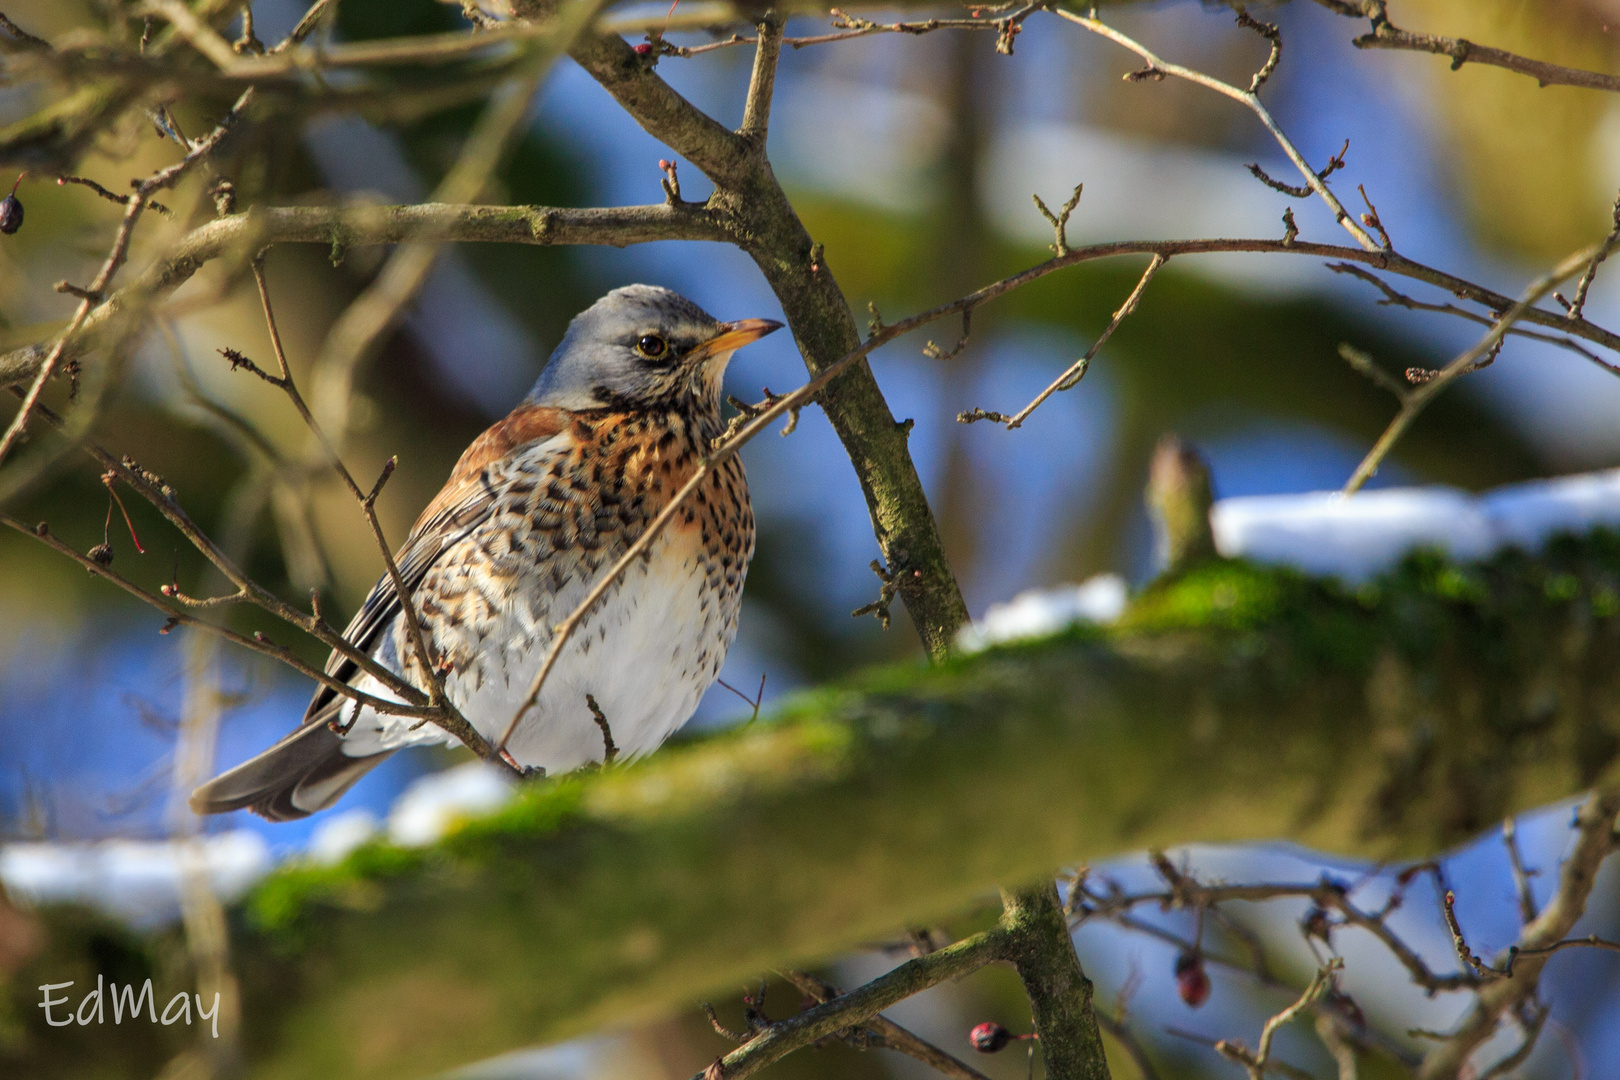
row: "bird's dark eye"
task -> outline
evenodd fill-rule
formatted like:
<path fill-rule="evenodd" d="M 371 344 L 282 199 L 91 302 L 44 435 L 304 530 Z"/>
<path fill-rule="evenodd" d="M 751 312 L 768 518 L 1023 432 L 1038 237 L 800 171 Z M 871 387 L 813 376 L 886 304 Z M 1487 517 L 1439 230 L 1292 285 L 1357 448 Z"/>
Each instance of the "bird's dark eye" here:
<path fill-rule="evenodd" d="M 663 338 L 657 335 L 648 334 L 641 337 L 634 348 L 643 358 L 656 360 L 663 357 L 668 351 L 669 346 Z"/>

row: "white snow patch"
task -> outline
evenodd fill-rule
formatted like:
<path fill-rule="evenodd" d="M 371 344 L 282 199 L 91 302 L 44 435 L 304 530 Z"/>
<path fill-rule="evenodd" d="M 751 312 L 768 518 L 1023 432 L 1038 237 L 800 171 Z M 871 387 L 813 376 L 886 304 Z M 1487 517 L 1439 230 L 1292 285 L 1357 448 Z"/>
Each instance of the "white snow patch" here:
<path fill-rule="evenodd" d="M 1216 545 L 1222 555 L 1296 567 L 1305 572 L 1360 583 L 1389 568 L 1415 548 L 1433 548 L 1457 560 L 1480 560 L 1513 545 L 1533 552 L 1558 533 L 1581 533 L 1602 525 L 1620 527 L 1620 469 L 1510 485 L 1479 496 L 1444 487 L 1393 488 L 1360 493 L 1347 498 L 1331 492 L 1231 498 L 1217 501 L 1211 515 Z"/>
<path fill-rule="evenodd" d="M 341 861 L 357 848 L 377 835 L 381 824 L 372 812 L 363 808 L 339 812 L 324 819 L 314 830 L 303 856 L 317 864 L 330 865 Z"/>
<path fill-rule="evenodd" d="M 1298 495 L 1241 497 L 1217 501 L 1211 516 L 1217 550 L 1227 557 L 1246 557 L 1259 562 L 1288 564 L 1313 575 L 1337 576 L 1351 582 L 1361 581 L 1392 565 L 1413 548 L 1433 547 L 1460 561 L 1484 558 L 1497 546 L 1489 521 L 1474 499 L 1463 492 L 1437 487 L 1377 490 L 1346 498 L 1328 491 Z"/>
<path fill-rule="evenodd" d="M 1079 585 L 1061 585 L 1054 588 L 1027 590 L 1005 603 L 991 605 L 980 620 L 963 629 L 958 636 L 958 646 L 966 651 L 978 651 L 996 643 L 1046 636 L 1081 622 L 1106 623 L 1117 619 L 1126 606 L 1127 591 L 1124 579 L 1114 573 L 1094 576 Z"/>
<path fill-rule="evenodd" d="M 1532 552 L 1558 533 L 1583 533 L 1599 526 L 1620 527 L 1620 469 L 1615 469 L 1506 486 L 1485 494 L 1479 500 L 1501 546 L 1516 546 Z"/>
<path fill-rule="evenodd" d="M 482 762 L 472 762 L 423 777 L 412 783 L 393 805 L 387 824 L 389 839 L 402 846 L 424 846 L 435 842 L 467 818 L 491 812 L 506 803 L 513 795 L 513 781 Z"/>
<path fill-rule="evenodd" d="M 0 879 L 9 894 L 23 903 L 84 903 L 140 926 L 174 919 L 179 913 L 184 859 L 197 856 L 216 896 L 229 903 L 271 871 L 273 861 L 268 843 L 259 835 L 247 830 L 235 830 L 189 841 L 153 841 L 111 840 L 88 843 L 14 843 L 0 849 Z"/>

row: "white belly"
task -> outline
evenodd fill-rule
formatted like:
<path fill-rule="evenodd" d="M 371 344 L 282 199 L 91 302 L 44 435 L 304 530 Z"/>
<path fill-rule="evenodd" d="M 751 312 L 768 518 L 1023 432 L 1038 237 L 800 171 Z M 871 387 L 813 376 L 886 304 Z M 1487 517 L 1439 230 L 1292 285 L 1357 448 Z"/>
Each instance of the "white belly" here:
<path fill-rule="evenodd" d="M 739 597 L 725 597 L 710 587 L 696 557 L 683 558 L 691 544 L 659 542 L 651 563 L 636 562 L 575 632 L 549 676 L 539 698 L 506 746 L 516 762 L 555 774 L 604 760 L 605 742 L 585 699 L 591 694 L 603 712 L 622 759 L 651 752 L 688 719 L 715 678 L 734 635 Z M 550 643 L 551 628 L 582 601 L 590 583 L 577 581 L 541 598 L 516 596 L 498 605 L 477 665 L 446 678 L 446 694 L 486 740 L 499 740 L 521 703 Z M 412 745 L 458 742 L 435 725 L 361 709 L 345 740 L 345 751 L 356 757 Z M 377 659 L 392 670 L 401 670 L 397 651 L 408 646 L 400 629 L 385 634 Z M 356 686 L 380 697 L 392 697 L 367 677 Z"/>

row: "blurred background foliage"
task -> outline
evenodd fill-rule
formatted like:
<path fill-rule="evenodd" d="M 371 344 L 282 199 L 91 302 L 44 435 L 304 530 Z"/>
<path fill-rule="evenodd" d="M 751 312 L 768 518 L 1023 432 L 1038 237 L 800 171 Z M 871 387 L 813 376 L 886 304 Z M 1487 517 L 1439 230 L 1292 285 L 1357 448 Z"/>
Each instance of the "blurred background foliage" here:
<path fill-rule="evenodd" d="M 1173 261 L 1075 389 L 1052 400 L 1019 432 L 954 422 L 964 408 L 1015 410 L 1084 350 L 1137 280 L 1140 258 L 1087 264 L 1050 277 L 978 312 L 968 347 L 944 363 L 921 356 L 922 336 L 891 347 L 872 362 L 897 417 L 916 420 L 911 444 L 973 613 L 1022 589 L 1116 569 L 1139 583 L 1152 569 L 1141 491 L 1154 441 L 1177 430 L 1210 456 L 1218 496 L 1336 487 L 1393 413 L 1393 402 L 1338 358 L 1348 341 L 1392 371 L 1439 365 L 1471 340 L 1472 325 L 1376 305 L 1371 288 L 1303 259 L 1247 257 Z M 1031 20 L 1012 57 L 996 56 L 990 35 L 883 36 L 785 54 L 770 148 L 779 174 L 857 314 L 870 303 L 893 318 L 942 302 L 1044 258 L 1049 232 L 1028 202 L 1033 190 L 1055 205 L 1076 182 L 1086 183 L 1072 240 L 1282 234 L 1281 211 L 1292 205 L 1308 238 L 1339 240 L 1326 212 L 1260 187 L 1242 164 L 1279 160 L 1264 131 L 1232 103 L 1187 84 L 1122 82 L 1135 58 L 1055 20 Z M 1620 174 L 1620 100 L 1441 58 L 1353 49 L 1365 25 L 1297 1 L 1265 9 L 1284 28 L 1285 54 L 1266 100 L 1315 163 L 1351 142 L 1341 193 L 1363 184 L 1403 252 L 1510 293 L 1542 265 L 1603 234 Z M 519 399 L 572 315 L 609 287 L 641 279 L 680 288 L 722 318 L 780 314 L 751 263 L 714 244 L 659 244 L 623 251 L 472 245 L 450 250 L 347 404 L 346 460 L 359 478 L 401 458 L 381 503 L 389 535 L 400 539 L 470 438 Z M 0 534 L 0 829 L 8 837 L 154 834 L 167 830 L 167 760 L 183 678 L 179 637 L 158 637 L 160 619 L 36 544 Z M 340 617 L 358 604 L 382 568 L 352 501 L 324 475 L 275 480 L 267 452 L 296 459 L 309 447 L 281 396 L 222 362 L 228 346 L 267 364 L 271 353 L 250 275 L 217 265 L 186 287 L 111 394 L 95 437 L 168 478 L 195 519 L 217 530 L 235 520 L 250 572 L 291 598 L 319 588 Z M 877 595 L 867 563 L 877 553 L 853 477 L 825 421 L 812 409 L 793 438 L 759 440 L 745 451 L 762 528 L 740 639 L 723 676 L 748 690 L 766 676 L 766 699 L 869 662 L 920 654 L 900 612 L 889 632 L 847 613 Z M 479 75 L 467 69 L 396 69 L 364 116 L 308 114 L 294 96 L 228 146 L 215 168 L 236 183 L 239 205 L 421 200 L 444 177 L 481 108 L 480 97 L 442 92 L 446 78 Z M 1498 363 L 1443 397 L 1399 447 L 1382 481 L 1470 487 L 1620 462 L 1620 382 L 1569 354 L 1515 339 Z M 589 79 L 563 62 L 535 102 L 533 122 L 485 192 L 484 201 L 578 206 L 657 201 L 659 143 L 635 127 Z M 26 228 L 0 240 L 0 349 L 44 339 L 72 309 L 51 283 L 88 277 L 120 211 L 81 188 L 25 179 Z M 1390 13 L 1403 28 L 1459 36 L 1577 67 L 1614 71 L 1620 20 L 1617 0 L 1394 0 Z M 189 592 L 208 588 L 201 561 L 137 500 L 124 500 L 148 554 L 137 555 L 91 465 L 70 457 L 11 510 L 86 548 L 108 534 L 120 570 L 153 588 L 175 576 Z M 269 257 L 269 279 L 296 376 L 318 389 L 313 362 L 327 330 L 376 273 L 386 252 L 282 246 Z M 1241 83 L 1266 54 L 1222 6 L 1156 2 L 1112 9 L 1112 19 L 1165 56 Z M 249 658 L 229 657 L 226 681 L 236 703 L 221 741 L 225 765 L 297 721 L 307 686 Z M 459 8 L 432 0 L 342 0 L 335 31 L 347 40 L 464 29 Z M 659 66 L 679 90 L 728 123 L 739 114 L 750 56 L 734 48 Z M 135 110 L 74 167 L 112 188 L 174 156 Z M 716 1052 L 702 1021 L 686 1017 L 630 1036 L 631 1049 L 682 1076 Z M 6 15 L 46 37 L 128 16 L 110 0 L 6 0 Z M 782 335 L 739 356 L 727 388 L 745 399 L 798 384 L 804 369 Z M 950 1006 L 951 1014 L 1016 1022 L 1016 988 L 987 973 Z M 178 223 L 149 221 L 136 261 L 210 207 L 199 175 L 173 193 Z M 377 771 L 351 801 L 378 807 L 440 756 L 422 754 Z M 228 616 L 320 663 L 325 654 L 243 608 Z M 292 26 L 301 4 L 264 0 L 253 5 L 266 41 Z M 1620 322 L 1620 275 L 1607 275 L 1588 308 L 1597 323 Z M 0 126 L 46 104 L 26 88 L 0 87 Z M 176 116 L 187 132 L 201 131 L 229 102 L 192 99 Z M 698 723 L 724 723 L 750 711 L 717 687 Z M 832 1049 L 841 1075 L 879 1075 L 874 1059 Z M 826 1075 L 827 1059 L 804 1055 L 779 1075 Z M 707 183 L 685 168 L 686 197 L 703 198 Z"/>

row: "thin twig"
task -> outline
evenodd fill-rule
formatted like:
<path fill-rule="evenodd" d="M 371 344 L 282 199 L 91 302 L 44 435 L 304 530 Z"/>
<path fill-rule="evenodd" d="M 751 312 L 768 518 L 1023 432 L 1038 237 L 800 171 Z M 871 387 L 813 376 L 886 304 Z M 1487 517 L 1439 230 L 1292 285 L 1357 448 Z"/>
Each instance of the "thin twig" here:
<path fill-rule="evenodd" d="M 1516 821 L 1510 816 L 1504 820 L 1502 831 L 1503 842 L 1507 853 L 1518 901 L 1521 924 L 1528 924 L 1534 921 L 1539 913 L 1530 880 L 1532 872 L 1525 868 L 1517 840 Z"/>
<path fill-rule="evenodd" d="M 876 1014 L 862 1021 L 863 1026 L 881 1036 L 884 1046 L 915 1058 L 954 1080 L 989 1080 L 984 1074 L 880 1014 Z M 819 1003 L 825 1003 L 842 996 L 843 992 L 834 985 L 808 972 L 795 969 L 786 969 L 779 972 L 782 977 Z"/>
<path fill-rule="evenodd" d="M 1620 237 L 1612 237 L 1568 256 L 1550 271 L 1531 283 L 1516 303 L 1499 317 L 1480 341 L 1454 359 L 1434 378 L 1424 383 L 1405 400 L 1397 415 L 1357 468 L 1343 489 L 1345 496 L 1354 493 L 1373 475 L 1399 439 L 1433 398 L 1473 365 L 1497 348 L 1511 327 L 1560 282 L 1579 271 L 1598 253 L 1610 250 L 1620 242 Z"/>
<path fill-rule="evenodd" d="M 1327 263 L 1326 268 L 1335 273 L 1349 274 L 1372 284 L 1383 293 L 1384 298 L 1378 301 L 1379 306 L 1397 306 L 1408 310 L 1448 314 L 1488 327 L 1492 326 L 1501 309 L 1492 312 L 1490 317 L 1450 303 L 1432 303 L 1419 300 L 1394 288 L 1369 270 L 1349 263 Z M 1620 376 L 1620 365 L 1607 361 L 1563 336 L 1530 330 L 1516 324 L 1508 332 L 1510 336 L 1545 342 L 1570 351 L 1613 374 Z M 1524 321 L 1530 321 L 1531 311 Z M 1555 291 L 1554 299 L 1561 299 Z"/>
<path fill-rule="evenodd" d="M 1319 195 L 1342 225 L 1364 249 L 1373 252 L 1384 250 L 1352 217 L 1318 173 L 1312 169 L 1275 121 L 1253 90 L 1245 90 L 1197 71 L 1164 61 L 1138 42 L 1093 17 L 1057 8 L 1054 13 L 1130 50 L 1147 62 L 1149 72 L 1173 76 L 1205 87 L 1239 102 L 1254 112 L 1304 178 L 1308 186 Z"/>
<path fill-rule="evenodd" d="M 1358 48 L 1377 48 L 1431 53 L 1451 58 L 1451 70 L 1457 70 L 1465 63 L 1476 63 L 1503 68 L 1535 79 L 1539 86 L 1561 85 L 1620 92 L 1620 76 L 1588 71 L 1532 59 L 1499 49 L 1481 45 L 1459 38 L 1414 33 L 1399 29 L 1389 21 L 1382 2 L 1373 4 L 1347 3 L 1342 0 L 1316 0 L 1338 14 L 1371 17 L 1373 21 L 1372 32 L 1354 39 L 1353 44 Z"/>
<path fill-rule="evenodd" d="M 1272 1043 L 1276 1032 L 1313 1004 L 1331 987 L 1336 972 L 1342 968 L 1343 960 L 1334 957 L 1329 963 L 1320 969 L 1304 992 L 1295 1002 L 1269 1019 L 1262 1030 L 1257 1050 L 1251 1053 L 1240 1043 L 1224 1039 L 1215 1044 L 1215 1048 L 1221 1055 L 1243 1066 L 1248 1072 L 1252 1080 L 1262 1080 L 1268 1068 L 1275 1068 L 1281 1064 L 1270 1062 Z"/>
<path fill-rule="evenodd" d="M 1462 1073 L 1474 1051 L 1496 1033 L 1502 1019 L 1533 1003 L 1543 970 L 1552 953 L 1562 950 L 1564 937 L 1583 914 L 1602 863 L 1617 847 L 1616 818 L 1620 813 L 1620 789 L 1611 784 L 1598 787 L 1576 812 L 1574 843 L 1561 868 L 1556 889 L 1535 920 L 1521 929 L 1516 954 L 1510 949 L 1510 963 L 1496 977 L 1479 988 L 1472 1008 L 1459 1025 L 1426 1054 L 1419 1074 L 1426 1080 L 1454 1080 Z"/>
<path fill-rule="evenodd" d="M 237 100 L 230 110 L 209 135 L 196 141 L 182 160 L 164 168 L 136 184 L 109 252 L 93 282 L 87 289 L 74 315 L 42 364 L 16 415 L 0 440 L 0 463 L 4 460 L 22 434 L 43 390 L 62 358 L 68 342 L 84 323 L 93 307 L 97 306 L 126 258 L 135 227 L 152 194 L 171 186 L 194 164 L 210 153 L 223 139 L 235 120 L 253 100 L 254 90 L 250 86 Z"/>
<path fill-rule="evenodd" d="M 275 644 L 261 634 L 248 636 L 198 618 L 174 607 L 100 563 L 57 538 L 43 523 L 32 527 L 0 511 L 0 523 L 22 534 L 33 537 L 52 549 L 76 562 L 92 574 L 108 581 L 161 612 L 168 620 L 163 633 L 181 625 L 196 627 L 247 649 L 275 659 L 342 695 L 379 712 L 410 717 L 430 717 L 434 710 L 424 705 L 415 705 L 374 697 L 306 664 L 287 648 Z"/>
<path fill-rule="evenodd" d="M 744 1080 L 794 1051 L 851 1026 L 861 1024 L 897 1002 L 943 982 L 959 978 L 1001 958 L 1007 946 L 1009 934 L 1001 924 L 929 954 L 909 960 L 884 975 L 838 997 L 773 1024 L 711 1066 L 711 1075 L 730 1080 Z M 692 1080 L 703 1080 L 702 1072 Z"/>
<path fill-rule="evenodd" d="M 618 758 L 619 750 L 613 739 L 609 722 L 593 695 L 586 694 L 586 704 L 602 736 L 604 748 L 603 766 L 610 765 Z"/>
<path fill-rule="evenodd" d="M 1041 404 L 1055 393 L 1070 389 L 1083 378 L 1092 360 L 1122 322 L 1134 312 L 1151 280 L 1166 263 L 1168 257 L 1155 253 L 1135 286 L 1122 305 L 1113 314 L 1109 323 L 1083 356 L 1056 378 L 1019 412 L 1001 421 L 1008 430 L 1018 429 Z M 981 410 L 977 416 L 963 414 L 958 417 L 959 422 L 968 422 L 981 417 L 989 418 Z"/>
<path fill-rule="evenodd" d="M 1448 888 L 1442 895 L 1442 911 L 1456 954 L 1466 968 L 1470 969 L 1481 979 L 1500 978 L 1503 973 L 1486 964 L 1468 948 L 1464 935 L 1454 911 L 1455 893 Z"/>
<path fill-rule="evenodd" d="M 257 249 L 267 243 L 312 243 L 330 246 L 338 235 L 350 246 L 402 243 L 428 233 L 441 241 L 535 244 L 604 244 L 616 246 L 667 239 L 727 240 L 730 236 L 705 207 L 685 203 L 578 210 L 536 206 L 494 207 L 431 204 L 384 207 L 267 207 L 215 220 L 194 230 L 130 286 L 113 293 L 85 320 L 81 333 L 71 339 L 65 356 L 77 357 L 106 325 L 126 317 L 136 298 L 163 295 L 187 282 L 200 266 L 244 248 Z M 1169 257 L 1223 253 L 1286 254 L 1360 263 L 1435 286 L 1496 313 L 1513 306 L 1513 298 L 1394 252 L 1284 238 L 1201 238 L 1157 241 L 1119 241 L 1082 246 L 1013 275 L 966 299 L 969 308 L 1057 271 L 1086 262 L 1137 254 Z M 1519 320 L 1620 352 L 1620 335 L 1582 318 L 1531 308 Z M 0 383 L 11 385 L 34 377 L 53 346 L 33 345 L 0 355 Z M 946 314 L 960 314 L 964 306 L 952 306 Z"/>
<path fill-rule="evenodd" d="M 90 189 L 98 195 L 107 200 L 127 207 L 134 195 L 120 195 L 109 190 L 97 182 L 88 178 L 71 175 L 62 175 L 57 177 L 57 185 L 74 184 L 84 186 Z M 168 217 L 174 216 L 172 210 L 166 206 L 155 201 L 148 201 L 147 208 Z"/>

